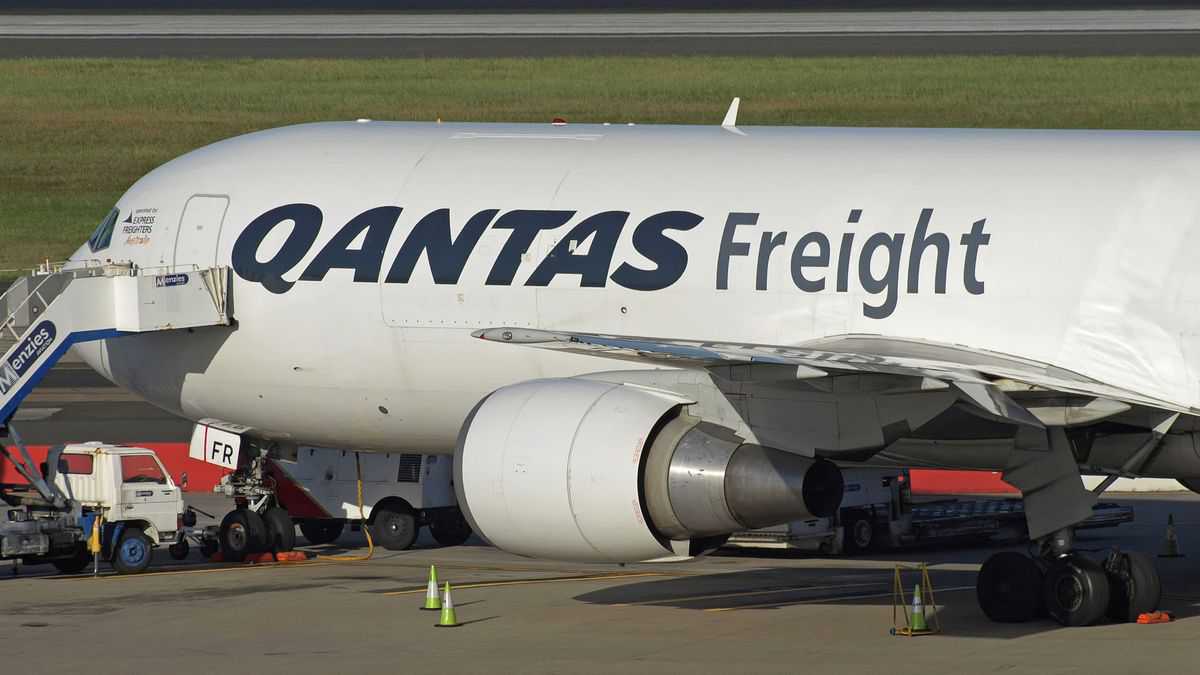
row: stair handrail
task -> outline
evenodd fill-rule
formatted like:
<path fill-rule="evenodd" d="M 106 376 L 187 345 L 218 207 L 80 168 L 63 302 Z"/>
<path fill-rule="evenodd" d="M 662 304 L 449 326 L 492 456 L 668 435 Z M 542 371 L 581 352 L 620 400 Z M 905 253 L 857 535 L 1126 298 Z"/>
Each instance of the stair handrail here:
<path fill-rule="evenodd" d="M 36 300 L 41 303 L 41 311 L 45 311 L 57 295 L 65 291 L 70 282 L 79 276 L 81 271 L 89 272 L 88 276 L 96 276 L 90 272 L 98 270 L 103 274 L 108 270 L 104 268 L 113 266 L 97 260 L 83 260 L 81 266 L 68 270 L 59 268 L 55 271 L 49 271 L 55 268 L 48 264 L 44 264 L 41 269 L 33 271 L 29 278 L 40 279 L 20 303 L 8 310 L 8 314 L 0 325 L 5 330 L 15 339 L 20 340 L 20 335 L 14 328 L 18 314 Z M 46 299 L 42 293 L 43 288 L 53 280 L 66 277 L 66 282 L 54 297 Z M 13 284 L 0 295 L 0 306 L 7 307 L 8 296 L 16 291 L 17 285 Z M 127 266 L 121 265 L 117 268 L 123 268 Z M 128 268 L 133 269 L 132 264 Z"/>

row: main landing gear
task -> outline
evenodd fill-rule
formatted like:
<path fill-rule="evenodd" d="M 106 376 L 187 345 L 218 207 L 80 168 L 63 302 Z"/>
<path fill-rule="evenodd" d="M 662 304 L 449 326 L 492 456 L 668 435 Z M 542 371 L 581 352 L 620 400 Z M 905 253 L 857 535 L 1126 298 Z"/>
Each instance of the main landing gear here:
<path fill-rule="evenodd" d="M 1064 626 L 1087 626 L 1107 618 L 1119 622 L 1135 621 L 1139 613 L 1155 611 L 1161 598 L 1161 584 L 1152 558 L 1144 553 L 1113 550 L 1101 563 L 1072 550 L 1073 536 L 1071 529 L 1067 528 L 1041 540 L 1036 558 L 1011 551 L 996 553 L 984 563 L 977 580 L 977 596 L 981 609 L 992 621 L 1013 623 L 1029 621 L 1037 617 L 1048 616 Z"/>

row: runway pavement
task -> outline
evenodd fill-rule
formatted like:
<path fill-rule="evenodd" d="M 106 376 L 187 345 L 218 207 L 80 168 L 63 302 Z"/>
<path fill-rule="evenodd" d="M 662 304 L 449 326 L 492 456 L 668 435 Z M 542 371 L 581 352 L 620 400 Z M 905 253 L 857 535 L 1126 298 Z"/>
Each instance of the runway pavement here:
<path fill-rule="evenodd" d="M 624 55 L 709 54 L 719 55 L 986 54 L 1200 54 L 1200 10 L 1088 10 L 1084 11 L 860 12 L 706 12 L 451 14 L 232 14 L 0 15 L 0 57 L 42 56 L 211 57 L 368 57 Z"/>

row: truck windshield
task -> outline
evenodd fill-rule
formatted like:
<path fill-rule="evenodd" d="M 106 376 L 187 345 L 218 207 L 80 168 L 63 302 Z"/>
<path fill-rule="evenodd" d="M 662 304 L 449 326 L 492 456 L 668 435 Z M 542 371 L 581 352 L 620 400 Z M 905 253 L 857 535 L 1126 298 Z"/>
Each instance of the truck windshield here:
<path fill-rule="evenodd" d="M 166 484 L 166 477 L 153 457 L 149 455 L 126 455 L 121 457 L 121 466 L 124 483 L 153 483 Z"/>

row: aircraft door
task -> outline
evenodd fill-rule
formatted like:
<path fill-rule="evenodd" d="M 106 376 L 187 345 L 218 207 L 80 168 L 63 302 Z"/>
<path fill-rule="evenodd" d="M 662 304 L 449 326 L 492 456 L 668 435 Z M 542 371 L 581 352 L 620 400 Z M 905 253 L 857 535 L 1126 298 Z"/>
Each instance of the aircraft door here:
<path fill-rule="evenodd" d="M 216 254 L 220 232 L 229 203 L 229 197 L 222 195 L 208 195 L 198 194 L 189 198 L 185 206 L 176 237 L 173 261 L 173 266 L 195 265 L 202 268 L 216 265 Z"/>

